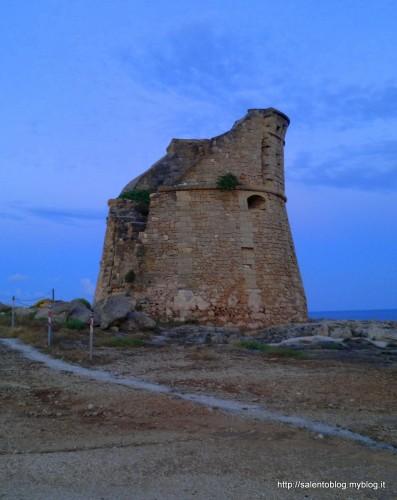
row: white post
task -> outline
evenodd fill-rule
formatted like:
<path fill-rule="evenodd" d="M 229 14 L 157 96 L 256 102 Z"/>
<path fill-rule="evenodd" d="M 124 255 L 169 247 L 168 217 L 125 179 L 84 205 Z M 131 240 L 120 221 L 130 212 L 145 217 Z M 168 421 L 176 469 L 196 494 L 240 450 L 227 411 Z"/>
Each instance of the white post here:
<path fill-rule="evenodd" d="M 89 358 L 91 362 L 93 358 L 93 348 L 94 328 L 94 315 L 92 311 L 90 318 L 90 322 L 89 339 Z"/>
<path fill-rule="evenodd" d="M 52 303 L 49 304 L 48 315 L 48 338 L 47 340 L 48 346 L 51 346 L 52 342 Z"/>

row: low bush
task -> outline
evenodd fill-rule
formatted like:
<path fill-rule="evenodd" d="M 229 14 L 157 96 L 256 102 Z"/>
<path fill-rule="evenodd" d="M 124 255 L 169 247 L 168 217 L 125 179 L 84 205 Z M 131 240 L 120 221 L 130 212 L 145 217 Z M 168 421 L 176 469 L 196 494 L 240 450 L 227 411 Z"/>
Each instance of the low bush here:
<path fill-rule="evenodd" d="M 66 320 L 65 325 L 64 323 L 65 328 L 73 330 L 83 330 L 87 325 L 82 320 L 70 318 Z"/>
<path fill-rule="evenodd" d="M 123 193 L 118 197 L 121 199 L 125 199 L 130 200 L 136 202 L 136 209 L 143 215 L 147 215 L 149 211 L 150 199 L 150 191 L 146 190 L 132 190 Z"/>

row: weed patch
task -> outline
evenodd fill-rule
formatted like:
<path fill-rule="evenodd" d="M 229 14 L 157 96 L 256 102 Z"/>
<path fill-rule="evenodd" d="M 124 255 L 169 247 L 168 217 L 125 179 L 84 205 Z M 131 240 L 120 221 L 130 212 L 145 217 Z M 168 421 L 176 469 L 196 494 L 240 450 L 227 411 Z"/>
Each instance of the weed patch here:
<path fill-rule="evenodd" d="M 217 188 L 221 190 L 226 191 L 234 190 L 239 185 L 239 181 L 235 175 L 231 173 L 228 173 L 224 175 L 217 178 Z"/>
<path fill-rule="evenodd" d="M 145 341 L 143 339 L 126 337 L 111 337 L 113 338 L 103 339 L 100 345 L 104 347 L 129 348 L 127 347 L 142 347 L 145 345 Z"/>
<path fill-rule="evenodd" d="M 86 323 L 80 320 L 71 318 L 69 319 L 67 319 L 64 325 L 67 329 L 76 330 L 83 330 L 85 327 L 86 329 Z"/>
<path fill-rule="evenodd" d="M 242 341 L 239 344 L 240 347 L 250 350 L 258 351 L 263 353 L 267 355 L 271 355 L 277 357 L 303 358 L 304 356 L 303 352 L 290 348 L 286 347 L 282 347 L 272 346 L 253 340 L 248 340 Z"/>

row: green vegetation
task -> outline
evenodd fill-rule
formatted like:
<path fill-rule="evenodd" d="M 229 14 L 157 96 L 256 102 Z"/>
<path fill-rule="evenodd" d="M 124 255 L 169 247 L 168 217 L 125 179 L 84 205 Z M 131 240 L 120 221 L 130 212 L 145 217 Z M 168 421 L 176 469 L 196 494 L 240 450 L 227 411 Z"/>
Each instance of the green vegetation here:
<path fill-rule="evenodd" d="M 217 178 L 217 187 L 218 189 L 228 191 L 236 189 L 236 187 L 240 184 L 236 176 L 232 173 L 228 173 L 224 175 Z"/>
<path fill-rule="evenodd" d="M 68 318 L 70 319 L 67 319 L 64 325 L 67 329 L 76 330 L 83 330 L 86 326 L 85 322 L 82 321 L 78 319 Z"/>
<path fill-rule="evenodd" d="M 0 315 L 0 326 L 10 326 L 11 322 L 11 312 L 9 311 L 5 312 L 1 312 Z"/>
<path fill-rule="evenodd" d="M 133 283 L 135 280 L 136 275 L 135 274 L 134 270 L 131 270 L 127 272 L 125 276 L 125 282 L 129 283 Z"/>
<path fill-rule="evenodd" d="M 125 337 L 112 337 L 114 338 L 107 339 L 101 344 L 102 346 L 111 347 L 121 348 L 136 347 L 141 347 L 145 345 L 145 341 L 141 339 L 137 338 Z"/>
<path fill-rule="evenodd" d="M 91 309 L 91 305 L 89 301 L 87 299 L 83 298 L 77 298 L 73 300 L 76 301 L 77 301 L 81 303 L 87 307 L 87 308 Z"/>
<path fill-rule="evenodd" d="M 136 202 L 136 209 L 143 215 L 147 215 L 149 211 L 150 199 L 150 191 L 146 190 L 131 190 L 120 194 L 119 199 L 125 199 L 130 200 Z"/>
<path fill-rule="evenodd" d="M 244 348 L 251 350 L 259 351 L 263 353 L 268 355 L 272 355 L 278 357 L 286 357 L 301 358 L 305 355 L 300 351 L 291 348 L 285 347 L 280 347 L 272 346 L 253 340 L 247 340 L 245 341 L 241 341 L 239 345 Z"/>

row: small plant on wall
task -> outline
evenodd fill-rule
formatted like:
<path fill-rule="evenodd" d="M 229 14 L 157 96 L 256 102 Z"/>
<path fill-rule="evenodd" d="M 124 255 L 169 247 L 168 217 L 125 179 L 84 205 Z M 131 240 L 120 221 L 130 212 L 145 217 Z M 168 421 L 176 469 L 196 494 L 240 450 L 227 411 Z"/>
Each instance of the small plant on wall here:
<path fill-rule="evenodd" d="M 150 191 L 146 190 L 130 190 L 132 191 L 127 191 L 123 193 L 118 197 L 121 199 L 125 199 L 133 201 L 137 203 L 136 209 L 143 215 L 147 215 L 149 211 L 150 199 Z"/>
<path fill-rule="evenodd" d="M 130 284 L 134 282 L 136 276 L 134 271 L 132 270 L 131 270 L 127 272 L 125 276 L 125 282 L 130 283 Z"/>
<path fill-rule="evenodd" d="M 218 177 L 217 182 L 217 187 L 218 189 L 227 191 L 234 190 L 239 185 L 239 181 L 235 175 L 231 173 L 226 174 Z"/>

